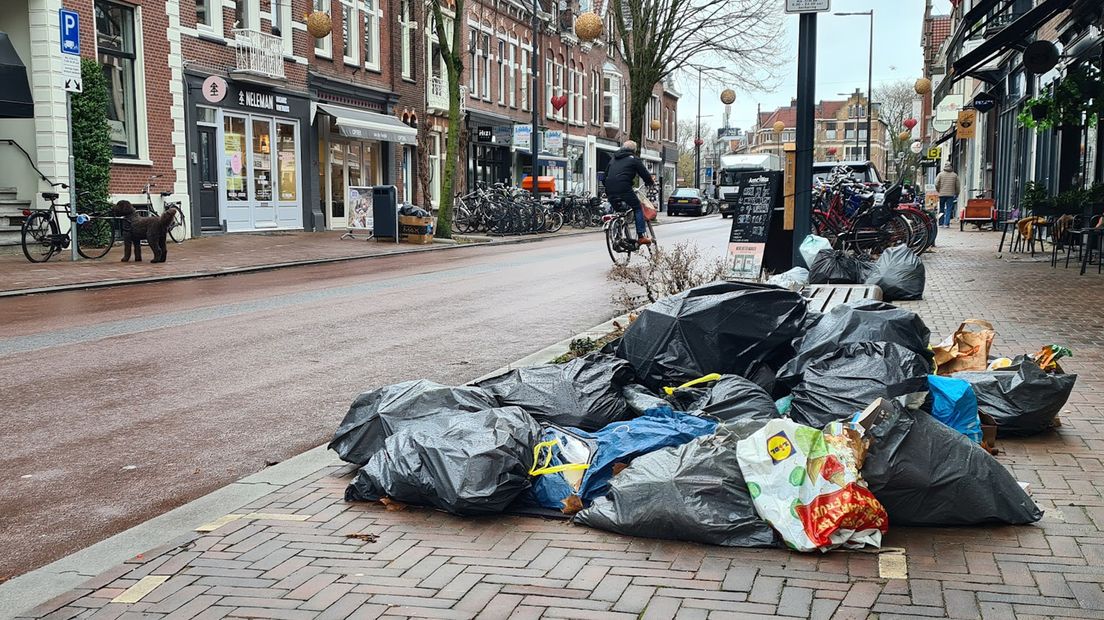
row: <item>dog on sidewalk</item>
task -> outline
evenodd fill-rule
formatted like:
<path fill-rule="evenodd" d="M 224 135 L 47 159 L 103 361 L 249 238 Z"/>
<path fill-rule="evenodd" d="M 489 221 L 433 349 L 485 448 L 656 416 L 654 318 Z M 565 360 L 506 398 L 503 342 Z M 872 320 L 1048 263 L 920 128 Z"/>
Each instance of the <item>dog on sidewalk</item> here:
<path fill-rule="evenodd" d="M 178 208 L 170 207 L 159 216 L 141 216 L 129 201 L 121 200 L 116 205 L 113 211 L 116 217 L 123 218 L 121 224 L 121 236 L 124 243 L 124 255 L 121 262 L 130 262 L 132 247 L 135 262 L 142 262 L 140 241 L 145 240 L 149 243 L 150 248 L 154 255 L 150 263 L 162 263 L 167 261 L 166 239 L 168 231 L 171 227 Z"/>

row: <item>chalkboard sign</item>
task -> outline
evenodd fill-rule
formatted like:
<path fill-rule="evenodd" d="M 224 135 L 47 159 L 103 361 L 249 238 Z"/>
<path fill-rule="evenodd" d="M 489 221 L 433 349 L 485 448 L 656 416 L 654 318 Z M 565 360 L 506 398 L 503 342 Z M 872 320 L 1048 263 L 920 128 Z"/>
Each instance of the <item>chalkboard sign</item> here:
<path fill-rule="evenodd" d="M 772 218 L 775 210 L 783 207 L 782 185 L 783 175 L 782 171 L 737 173 L 737 197 L 733 206 L 732 225 L 729 241 L 729 253 L 733 260 L 730 278 L 758 279 L 761 271 Z"/>

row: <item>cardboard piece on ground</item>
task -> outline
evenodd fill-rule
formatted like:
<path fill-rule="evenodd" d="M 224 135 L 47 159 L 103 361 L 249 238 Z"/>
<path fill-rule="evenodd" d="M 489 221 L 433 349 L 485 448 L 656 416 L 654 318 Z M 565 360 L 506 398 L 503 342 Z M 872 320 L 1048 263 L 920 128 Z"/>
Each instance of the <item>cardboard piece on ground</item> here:
<path fill-rule="evenodd" d="M 432 243 L 433 237 L 435 218 L 431 216 L 427 217 L 405 216 L 399 216 L 400 241 L 404 243 L 423 245 Z"/>

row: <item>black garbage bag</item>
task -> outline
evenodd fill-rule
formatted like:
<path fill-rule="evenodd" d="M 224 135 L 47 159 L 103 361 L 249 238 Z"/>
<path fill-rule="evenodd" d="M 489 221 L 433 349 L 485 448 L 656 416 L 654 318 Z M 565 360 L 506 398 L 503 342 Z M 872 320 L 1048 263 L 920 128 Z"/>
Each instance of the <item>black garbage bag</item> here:
<path fill-rule="evenodd" d="M 599 353 L 591 353 L 563 364 L 552 364 L 516 369 L 476 384 L 496 398 L 499 406 L 518 406 L 539 420 L 562 426 L 594 431 L 627 417 L 630 412 L 621 390 L 633 381 L 633 371 L 629 363 L 616 357 Z"/>
<path fill-rule="evenodd" d="M 877 398 L 899 399 L 903 405 L 918 407 L 923 403 L 928 391 L 927 375 L 931 368 L 928 359 L 898 344 L 882 342 L 846 343 L 835 351 L 813 362 L 805 371 L 803 381 L 794 388 L 792 404 L 788 414 L 794 421 L 815 428 L 822 428 L 830 422 L 844 420 L 863 410 Z"/>
<path fill-rule="evenodd" d="M 888 301 L 899 300 L 917 300 L 922 298 L 925 286 L 925 265 L 913 250 L 902 244 L 886 249 L 874 263 L 872 271 L 866 279 L 864 283 L 879 286 L 883 293 L 883 298 Z"/>
<path fill-rule="evenodd" d="M 801 381 L 805 368 L 813 361 L 831 353 L 845 344 L 865 342 L 890 342 L 903 346 L 931 361 L 932 355 L 929 346 L 931 338 L 930 331 L 921 318 L 914 312 L 872 299 L 863 299 L 836 306 L 822 316 L 808 330 L 796 346 L 798 355 L 781 368 L 776 378 L 781 386 L 791 388 Z"/>
<path fill-rule="evenodd" d="M 405 204 L 399 209 L 399 214 L 403 216 L 424 217 L 429 217 L 429 212 L 422 208 L 409 204 Z"/>
<path fill-rule="evenodd" d="M 610 491 L 574 517 L 575 522 L 596 528 L 634 536 L 692 541 L 710 544 L 741 547 L 765 547 L 774 545 L 774 530 L 757 515 L 737 461 L 736 447 L 741 435 L 720 431 L 716 434 L 705 436 L 678 447 L 659 450 L 636 458 L 631 465 L 612 479 Z"/>
<path fill-rule="evenodd" d="M 715 418 L 722 422 L 743 419 L 760 420 L 764 421 L 779 417 L 774 401 L 764 389 L 752 381 L 736 375 L 726 375 L 706 387 L 694 387 L 675 390 L 667 399 L 675 410 L 682 411 L 695 415 Z"/>
<path fill-rule="evenodd" d="M 622 337 L 616 352 L 617 356 L 628 361 L 634 368 L 638 382 L 656 392 L 665 386 L 676 386 L 711 373 L 734 374 L 749 378 L 757 376 L 763 365 L 776 369 L 793 355 L 792 341 L 801 331 L 806 311 L 806 302 L 798 293 L 762 284 L 721 282 L 697 287 L 654 303 L 644 309 Z"/>
<path fill-rule="evenodd" d="M 533 446 L 540 441 L 542 430 L 539 424 L 519 407 L 506 407 L 429 420 L 421 424 L 404 427 L 386 439 L 384 446 L 358 473 L 346 490 L 345 501 L 372 501 L 387 497 L 400 502 L 428 505 L 459 515 L 500 513 L 520 494 L 530 487 L 529 472 L 533 464 Z"/>
<path fill-rule="evenodd" d="M 809 279 L 809 284 L 858 284 L 864 280 L 864 265 L 860 260 L 845 251 L 837 250 L 821 250 L 817 255 L 810 268 Z"/>
<path fill-rule="evenodd" d="M 635 383 L 627 386 L 622 390 L 622 394 L 631 413 L 635 415 L 642 415 L 647 410 L 659 407 L 672 406 L 670 402 L 653 393 L 645 387 Z"/>
<path fill-rule="evenodd" d="M 425 380 L 398 383 L 360 394 L 353 402 L 328 447 L 336 452 L 342 460 L 360 465 L 367 463 L 374 454 L 382 448 L 386 438 L 408 423 L 444 415 L 448 417 L 460 412 L 472 412 L 498 407 L 497 401 L 482 389 L 468 386 L 452 387 Z"/>
<path fill-rule="evenodd" d="M 971 384 L 977 397 L 979 411 L 991 415 L 996 422 L 998 436 L 1027 436 L 1044 432 L 1054 427 L 1056 417 L 1069 398 L 1077 378 L 1076 374 L 1050 374 L 1043 371 L 1031 360 L 1023 360 L 1018 364 L 1006 369 L 991 371 L 970 371 L 954 373 L 952 377 L 965 380 Z"/>
<path fill-rule="evenodd" d="M 866 434 L 871 440 L 861 473 L 869 488 L 885 508 L 893 525 L 910 526 L 946 526 L 994 523 L 1025 524 L 1038 521 L 1043 513 L 1012 476 L 995 458 L 964 435 L 950 428 L 922 411 L 912 412 L 887 399 L 873 418 L 872 425 Z"/>

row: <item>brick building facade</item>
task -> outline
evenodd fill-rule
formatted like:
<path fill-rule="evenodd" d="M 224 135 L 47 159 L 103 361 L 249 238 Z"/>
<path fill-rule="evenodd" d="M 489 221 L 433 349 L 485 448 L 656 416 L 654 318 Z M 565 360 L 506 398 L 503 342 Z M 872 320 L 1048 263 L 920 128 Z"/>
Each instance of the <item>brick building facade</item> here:
<path fill-rule="evenodd" d="M 11 0 L 0 7 L 0 30 L 8 32 L 28 68 L 36 104 L 34 120 L 0 120 L 0 128 L 27 149 L 40 169 L 51 179 L 65 180 L 68 160 L 58 12 L 63 7 L 79 12 L 82 56 L 102 62 L 109 82 L 109 115 L 114 153 L 110 190 L 114 200 L 146 201 L 142 188 L 152 180 L 154 206 L 161 208 L 160 191 L 171 192 L 187 213 L 189 234 L 290 229 L 317 230 L 363 226 L 372 186 L 394 186 L 398 201 L 435 207 L 439 200 L 448 122 L 447 78 L 437 48 L 428 8 L 423 0 Z M 612 55 L 608 32 L 596 43 L 579 42 L 572 31 L 579 4 L 544 3 L 537 84 L 534 90 L 528 65 L 532 52 L 530 7 L 514 0 L 471 0 L 461 17 L 446 9 L 446 19 L 462 19 L 464 63 L 459 191 L 472 188 L 477 181 L 517 183 L 534 168 L 528 145 L 514 142 L 515 126 L 529 126 L 532 106 L 537 106 L 546 147 L 538 158 L 541 173 L 557 177 L 557 191 L 596 192 L 610 153 L 627 137 L 627 72 Z M 662 84 L 655 88 L 641 154 L 656 174 L 665 173 L 665 158 L 673 159 L 678 93 Z M 31 203 L 45 187 L 20 171 L 0 182 Z M 316 40 L 307 30 L 307 14 L 318 11 L 331 16 L 332 33 Z M 0 171 L 29 168 L 21 153 L 0 151 Z M 672 164 L 667 189 L 675 183 Z M 604 6 L 586 7 L 604 14 Z"/>

